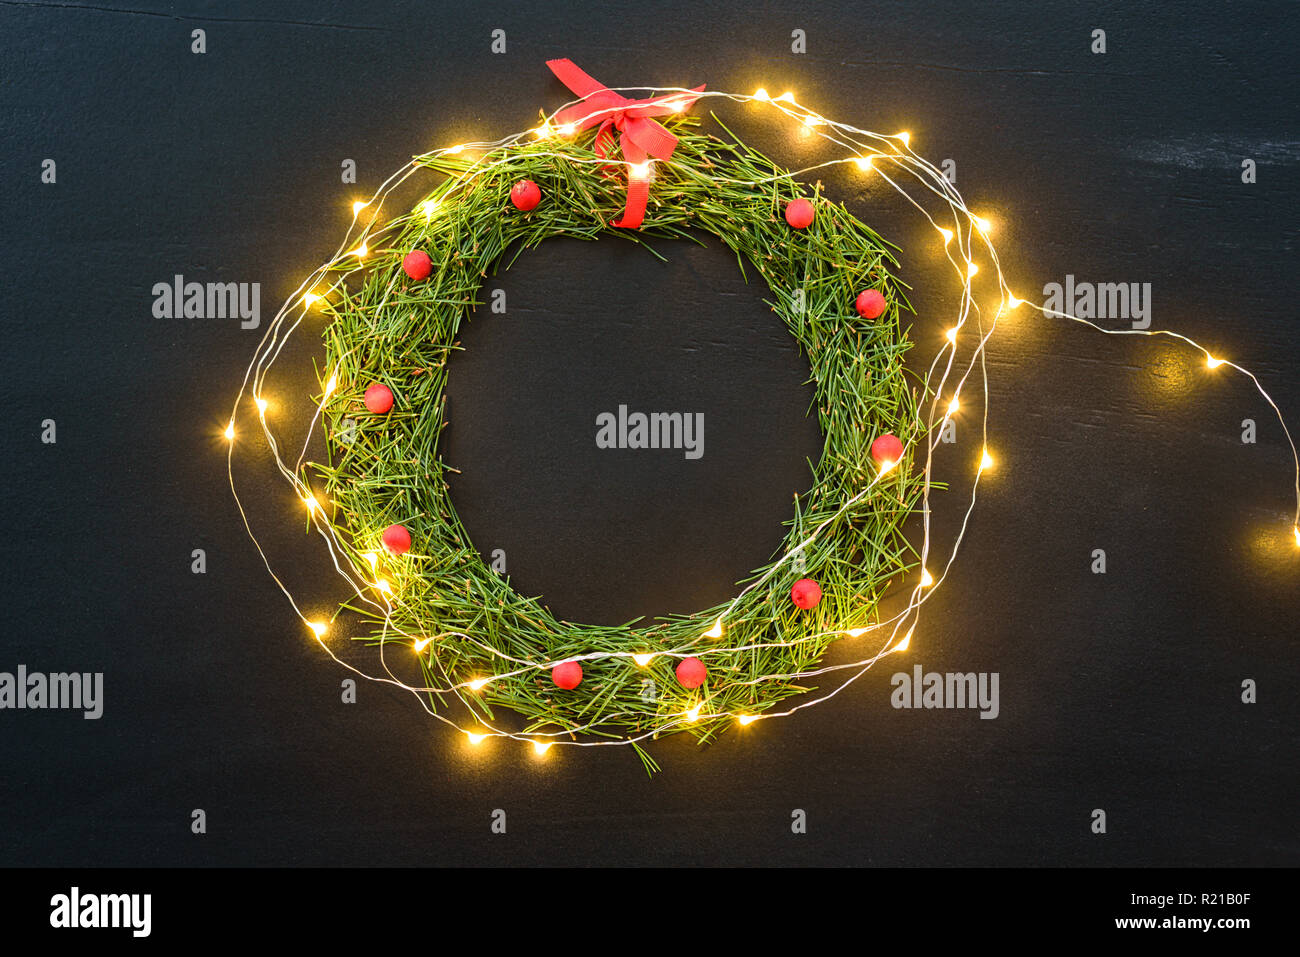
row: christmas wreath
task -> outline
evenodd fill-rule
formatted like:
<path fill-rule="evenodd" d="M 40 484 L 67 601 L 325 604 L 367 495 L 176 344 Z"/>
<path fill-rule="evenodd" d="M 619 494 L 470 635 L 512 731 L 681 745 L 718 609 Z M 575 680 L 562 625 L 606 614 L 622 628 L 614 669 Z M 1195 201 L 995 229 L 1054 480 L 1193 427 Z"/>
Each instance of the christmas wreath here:
<path fill-rule="evenodd" d="M 531 140 L 509 142 L 470 158 L 458 147 L 418 156 L 415 164 L 444 175 L 436 188 L 336 268 L 365 277 L 320 301 L 329 319 L 321 398 L 332 458 L 315 469 L 363 598 L 350 606 L 376 626 L 368 638 L 414 645 L 433 701 L 453 693 L 487 729 L 504 707 L 524 717 L 522 733 L 542 747 L 559 736 L 584 735 L 628 740 L 685 729 L 705 737 L 730 722 L 756 719 L 786 697 L 808 689 L 799 679 L 835 640 L 866 626 L 886 584 L 914 563 L 901 527 L 921 490 L 907 451 L 924 431 L 903 359 L 909 345 L 901 316 L 908 307 L 889 246 L 861 221 L 726 132 L 713 136 L 685 111 L 693 96 L 682 94 L 609 106 L 593 95 L 543 125 Z M 525 250 L 553 237 L 632 239 L 652 250 L 654 239 L 698 236 L 709 233 L 735 251 L 742 271 L 767 284 L 772 310 L 784 321 L 811 365 L 825 447 L 810 490 L 800 498 L 781 553 L 751 575 L 728 604 L 655 622 L 609 627 L 558 621 L 540 600 L 520 594 L 482 559 L 456 514 L 437 442 L 446 422 L 445 385 L 460 326 L 477 302 L 485 277 Z"/>

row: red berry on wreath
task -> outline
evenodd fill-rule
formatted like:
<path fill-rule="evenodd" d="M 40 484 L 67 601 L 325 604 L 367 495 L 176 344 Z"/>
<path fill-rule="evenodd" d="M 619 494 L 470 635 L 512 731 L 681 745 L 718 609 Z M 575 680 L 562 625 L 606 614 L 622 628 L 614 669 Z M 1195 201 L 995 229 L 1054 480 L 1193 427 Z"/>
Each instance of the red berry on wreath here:
<path fill-rule="evenodd" d="M 707 669 L 703 662 L 697 657 L 687 657 L 680 662 L 676 668 L 675 673 L 678 681 L 684 688 L 691 689 L 697 688 L 704 683 L 707 677 Z"/>
<path fill-rule="evenodd" d="M 392 407 L 394 403 L 394 396 L 390 388 L 380 383 L 373 383 L 366 390 L 363 401 L 367 409 L 374 414 L 380 414 L 387 413 Z"/>
<path fill-rule="evenodd" d="M 791 589 L 791 598 L 794 604 L 801 609 L 806 610 L 812 609 L 820 602 L 822 595 L 821 589 L 817 582 L 811 579 L 806 578 L 796 581 Z"/>
<path fill-rule="evenodd" d="M 804 229 L 812 223 L 815 213 L 813 205 L 807 200 L 802 198 L 797 198 L 786 205 L 785 212 L 785 219 L 790 226 L 796 229 Z"/>
<path fill-rule="evenodd" d="M 432 261 L 428 254 L 422 250 L 416 249 L 406 254 L 402 261 L 402 268 L 411 280 L 424 280 L 432 273 Z"/>
<path fill-rule="evenodd" d="M 552 680 L 557 687 L 566 690 L 572 690 L 579 685 L 583 677 L 583 671 L 579 662 L 575 661 L 566 661 L 553 667 L 551 673 Z"/>
<path fill-rule="evenodd" d="M 886 300 L 882 293 L 874 288 L 862 291 L 857 297 L 855 304 L 858 313 L 865 318 L 874 319 L 880 316 L 886 310 Z"/>
<path fill-rule="evenodd" d="M 522 180 L 514 184 L 510 192 L 510 200 L 517 209 L 524 212 L 532 211 L 541 201 L 541 192 L 537 184 L 530 180 Z"/>
<path fill-rule="evenodd" d="M 878 463 L 897 463 L 903 456 L 903 443 L 894 435 L 886 432 L 874 440 L 871 446 L 870 452 L 874 460 Z"/>
<path fill-rule="evenodd" d="M 381 537 L 385 547 L 394 554 L 402 554 L 408 552 L 411 546 L 411 535 L 407 528 L 399 524 L 393 524 L 384 530 Z"/>

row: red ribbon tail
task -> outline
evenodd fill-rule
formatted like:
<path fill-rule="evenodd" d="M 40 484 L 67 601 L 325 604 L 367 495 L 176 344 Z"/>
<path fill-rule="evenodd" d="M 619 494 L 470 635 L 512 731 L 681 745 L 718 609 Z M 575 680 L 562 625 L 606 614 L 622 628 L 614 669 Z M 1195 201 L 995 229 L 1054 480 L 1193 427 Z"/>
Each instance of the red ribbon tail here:
<path fill-rule="evenodd" d="M 614 227 L 636 229 L 642 225 L 645 211 L 648 201 L 649 184 L 646 178 L 634 179 L 629 182 L 624 213 L 621 219 L 611 222 Z"/>
<path fill-rule="evenodd" d="M 649 189 L 649 175 L 636 175 L 630 165 L 628 171 L 629 181 L 624 213 L 621 219 L 614 221 L 611 225 L 621 228 L 639 228 L 642 224 L 648 201 Z M 647 156 L 636 143 L 625 136 L 622 141 L 623 157 L 629 164 L 638 165 L 646 162 Z"/>
<path fill-rule="evenodd" d="M 594 93 L 608 88 L 577 67 L 571 60 L 566 58 L 547 60 L 547 65 L 552 71 L 554 75 L 574 93 L 581 98 L 589 97 Z"/>

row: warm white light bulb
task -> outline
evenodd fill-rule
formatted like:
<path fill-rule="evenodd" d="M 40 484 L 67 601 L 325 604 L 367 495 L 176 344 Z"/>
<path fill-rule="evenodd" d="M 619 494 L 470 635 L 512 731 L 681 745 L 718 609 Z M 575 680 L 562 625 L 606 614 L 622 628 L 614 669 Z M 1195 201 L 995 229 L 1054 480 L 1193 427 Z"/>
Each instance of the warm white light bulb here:
<path fill-rule="evenodd" d="M 988 219 L 978 216 L 972 216 L 972 220 L 977 229 L 982 233 L 986 234 L 992 230 L 992 224 Z"/>
<path fill-rule="evenodd" d="M 958 335 L 958 327 L 953 327 L 946 332 L 946 337 L 950 343 L 955 343 Z"/>
<path fill-rule="evenodd" d="M 315 634 L 317 638 L 319 638 L 324 635 L 327 630 L 327 626 L 323 623 L 319 622 L 308 622 L 308 626 Z"/>
<path fill-rule="evenodd" d="M 1223 364 L 1225 360 L 1211 356 L 1207 356 L 1207 364 L 1208 368 L 1213 369 Z"/>
<path fill-rule="evenodd" d="M 844 633 L 847 635 L 854 638 L 859 637 L 870 630 L 867 628 L 852 628 L 854 629 L 849 629 Z"/>
<path fill-rule="evenodd" d="M 1297 547 L 1300 547 L 1300 525 L 1293 527 L 1293 530 Z"/>
<path fill-rule="evenodd" d="M 367 207 L 368 203 L 363 201 L 355 201 L 352 207 L 354 216 L 358 215 L 360 211 Z"/>
<path fill-rule="evenodd" d="M 788 91 L 781 94 L 777 99 L 784 102 L 793 103 L 794 101 L 794 96 L 792 92 Z"/>
<path fill-rule="evenodd" d="M 431 643 L 432 638 L 428 637 L 424 637 L 416 640 L 413 644 L 413 649 L 417 654 L 422 652 Z"/>
<path fill-rule="evenodd" d="M 303 302 L 306 308 L 310 309 L 314 304 L 323 297 L 313 293 L 306 293 L 303 298 Z"/>
<path fill-rule="evenodd" d="M 643 667 L 647 666 L 655 656 L 651 653 L 645 653 L 643 654 L 633 654 L 632 657 L 634 661 L 638 666 Z"/>
<path fill-rule="evenodd" d="M 1020 306 L 1025 301 L 1020 299 L 1013 294 L 1008 294 L 1007 306 L 1008 310 L 1013 310 Z"/>
<path fill-rule="evenodd" d="M 938 227 L 938 230 L 943 237 L 945 246 L 946 246 L 950 243 L 954 236 L 953 231 L 943 227 Z"/>
<path fill-rule="evenodd" d="M 256 397 L 255 399 L 255 403 L 260 413 L 265 413 L 268 403 L 264 398 Z"/>
<path fill-rule="evenodd" d="M 855 162 L 859 170 L 863 172 L 870 172 L 873 168 L 873 162 L 871 156 L 865 157 L 858 157 Z"/>
<path fill-rule="evenodd" d="M 753 715 L 738 715 L 738 723 L 743 726 L 746 726 L 759 719 L 758 717 Z"/>
<path fill-rule="evenodd" d="M 906 146 L 910 143 L 910 134 L 905 131 L 896 134 L 896 138 L 900 140 Z"/>
<path fill-rule="evenodd" d="M 476 746 L 482 743 L 488 735 L 482 733 L 466 732 L 470 744 Z"/>
<path fill-rule="evenodd" d="M 967 274 L 968 278 L 973 278 L 979 271 L 978 265 L 972 261 L 973 262 L 968 262 L 967 269 Z"/>
<path fill-rule="evenodd" d="M 235 433 L 233 423 L 232 421 L 226 428 L 223 433 L 226 439 L 230 441 L 233 441 Z"/>
<path fill-rule="evenodd" d="M 765 89 L 760 87 L 756 91 L 753 96 L 757 101 L 765 102 L 770 99 L 769 95 Z"/>
<path fill-rule="evenodd" d="M 351 253 L 358 258 L 363 258 L 368 252 L 368 248 L 367 243 L 363 242 Z"/>
<path fill-rule="evenodd" d="M 565 123 L 559 127 L 560 133 L 565 136 L 572 135 L 577 129 L 576 124 L 572 123 Z"/>
<path fill-rule="evenodd" d="M 985 449 L 982 454 L 980 469 L 982 471 L 992 468 L 994 464 L 994 460 L 987 449 Z"/>
<path fill-rule="evenodd" d="M 948 415 L 950 416 L 954 414 L 959 410 L 960 406 L 958 398 L 954 396 L 954 397 L 949 404 L 948 409 Z"/>
<path fill-rule="evenodd" d="M 720 616 L 711 629 L 703 633 L 703 637 L 712 638 L 718 638 L 722 636 L 724 631 L 723 626 L 722 617 Z"/>
<path fill-rule="evenodd" d="M 649 177 L 651 169 L 651 164 L 647 161 L 630 165 L 630 175 L 635 179 L 640 180 L 644 180 Z"/>
<path fill-rule="evenodd" d="M 545 754 L 552 746 L 552 742 L 536 740 L 532 742 L 535 753 L 539 755 Z"/>
<path fill-rule="evenodd" d="M 691 722 L 695 722 L 699 716 L 702 708 L 702 704 L 697 704 L 686 712 L 687 719 Z"/>
<path fill-rule="evenodd" d="M 914 626 L 905 636 L 892 650 L 896 652 L 906 651 L 910 645 L 910 640 L 914 630 Z"/>
<path fill-rule="evenodd" d="M 471 690 L 476 691 L 480 690 L 487 684 L 489 679 L 481 678 L 479 679 L 475 679 L 469 682 L 468 685 Z"/>
<path fill-rule="evenodd" d="M 933 585 L 934 580 L 928 570 L 923 568 L 921 578 L 921 587 L 927 587 Z"/>
<path fill-rule="evenodd" d="M 453 155 L 461 153 L 465 148 L 463 144 L 457 144 L 447 149 L 446 152 Z"/>
<path fill-rule="evenodd" d="M 388 581 L 380 579 L 376 581 L 375 586 L 380 592 L 386 595 L 391 594 L 392 589 L 390 584 Z"/>
<path fill-rule="evenodd" d="M 303 500 L 309 512 L 313 512 L 320 506 L 314 495 L 310 494 L 304 495 Z"/>

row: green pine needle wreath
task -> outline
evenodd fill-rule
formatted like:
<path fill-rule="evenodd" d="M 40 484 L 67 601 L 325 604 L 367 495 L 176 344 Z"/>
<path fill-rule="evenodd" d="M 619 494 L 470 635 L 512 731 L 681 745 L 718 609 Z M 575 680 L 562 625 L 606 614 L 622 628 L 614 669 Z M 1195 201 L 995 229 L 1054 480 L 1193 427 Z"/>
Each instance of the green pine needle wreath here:
<path fill-rule="evenodd" d="M 901 527 L 922 494 L 923 478 L 907 459 L 849 508 L 844 505 L 879 475 L 869 447 L 881 432 L 898 434 L 910 454 L 923 437 L 916 380 L 903 367 L 909 344 L 901 313 L 910 310 L 889 245 L 862 222 L 720 127 L 725 137 L 703 133 L 697 118 L 679 114 L 663 121 L 680 139 L 670 161 L 655 164 L 645 223 L 639 231 L 612 227 L 624 204 L 626 166 L 606 167 L 593 151 L 594 130 L 573 138 L 510 143 L 473 159 L 438 151 L 415 160 L 443 177 L 422 202 L 372 237 L 361 280 L 343 284 L 328 302 L 322 389 L 330 462 L 310 464 L 303 476 L 323 480 L 346 557 L 390 586 L 394 611 L 387 617 L 355 599 L 344 606 L 371 623 L 366 640 L 415 646 L 430 692 L 430 707 L 443 710 L 459 699 L 478 722 L 496 722 L 498 708 L 521 715 L 520 734 L 631 742 L 651 770 L 658 767 L 640 744 L 656 735 L 685 730 L 705 740 L 742 715 L 759 715 L 810 687 L 793 677 L 812 668 L 846 629 L 870 625 L 883 590 L 917 561 Z M 780 552 L 739 585 L 734 601 L 688 615 L 605 627 L 557 620 L 541 600 L 520 594 L 482 559 L 453 506 L 438 442 L 446 421 L 445 385 L 460 326 L 477 304 L 484 278 L 551 236 L 628 239 L 654 251 L 654 241 L 678 237 L 700 242 L 708 233 L 734 250 L 742 272 L 765 282 L 773 311 L 784 321 L 810 363 L 825 446 L 809 491 L 798 498 Z M 361 395 L 372 381 L 389 385 L 398 401 L 385 416 L 366 413 Z M 786 203 L 809 192 L 817 213 L 811 227 L 793 230 L 782 217 Z M 813 610 L 801 611 L 790 600 L 790 586 L 802 576 L 817 580 L 825 596 Z M 540 185 L 543 201 L 530 213 L 516 210 L 507 197 L 513 184 L 526 178 Z M 889 309 L 876 321 L 859 317 L 853 299 L 866 287 L 884 291 Z M 691 691 L 678 684 L 673 669 L 687 655 L 707 665 L 707 682 Z M 379 534 L 392 523 L 410 529 L 413 547 L 401 557 L 384 553 Z M 553 664 L 578 659 L 585 673 L 577 689 L 561 690 L 550 679 Z M 410 281 L 400 264 L 411 249 L 427 251 L 434 265 L 428 280 Z M 822 524 L 825 528 L 795 556 L 789 553 Z M 707 637 L 721 617 L 724 636 Z M 336 390 L 325 389 L 325 375 L 336 376 Z M 632 656 L 654 654 L 643 666 Z"/>

